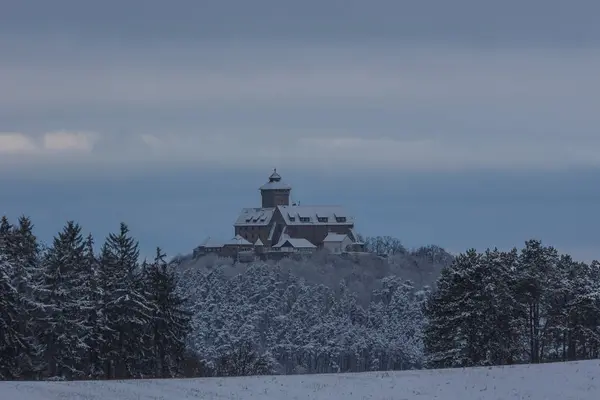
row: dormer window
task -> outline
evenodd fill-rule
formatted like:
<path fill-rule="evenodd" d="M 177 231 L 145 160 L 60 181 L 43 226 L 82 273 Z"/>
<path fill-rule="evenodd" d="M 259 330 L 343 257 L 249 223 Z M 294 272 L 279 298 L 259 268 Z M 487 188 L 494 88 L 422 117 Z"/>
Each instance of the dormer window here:
<path fill-rule="evenodd" d="M 328 217 L 318 217 L 318 222 L 325 223 L 329 222 L 328 221 Z"/>
<path fill-rule="evenodd" d="M 346 221 L 346 217 L 336 217 L 336 221 L 339 223 L 347 222 Z"/>
<path fill-rule="evenodd" d="M 300 222 L 310 222 L 310 217 L 300 217 Z"/>

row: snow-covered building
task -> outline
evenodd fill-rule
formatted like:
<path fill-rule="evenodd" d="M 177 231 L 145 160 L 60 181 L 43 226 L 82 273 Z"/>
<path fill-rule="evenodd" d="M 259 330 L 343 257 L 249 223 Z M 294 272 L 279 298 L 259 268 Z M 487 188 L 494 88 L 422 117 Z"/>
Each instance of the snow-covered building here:
<path fill-rule="evenodd" d="M 266 246 L 272 247 L 279 243 L 284 234 L 291 238 L 304 239 L 318 247 L 323 247 L 325 238 L 331 233 L 346 235 L 352 243 L 358 242 L 358 236 L 354 229 L 354 220 L 341 205 L 300 205 L 290 201 L 292 187 L 281 180 L 281 175 L 274 170 L 267 183 L 260 187 L 262 202 L 262 208 L 243 208 L 234 224 L 235 234 L 243 237 L 250 242 L 254 242 L 259 239 Z"/>
<path fill-rule="evenodd" d="M 194 249 L 193 256 L 195 257 L 204 255 L 212 253 L 221 253 L 223 248 L 223 243 L 220 242 L 209 236 L 209 237 L 204 240 L 199 246 Z"/>
<path fill-rule="evenodd" d="M 298 253 L 307 254 L 314 252 L 318 248 L 314 244 L 303 238 L 295 238 L 283 237 L 277 244 L 273 246 L 273 250 L 277 251 Z"/>
<path fill-rule="evenodd" d="M 234 251 L 247 251 L 251 248 L 255 253 L 284 252 L 292 252 L 305 253 L 312 252 L 319 248 L 328 248 L 335 253 L 341 253 L 351 248 L 355 250 L 360 247 L 359 238 L 354 227 L 354 220 L 341 205 L 301 205 L 290 201 L 292 187 L 283 181 L 280 175 L 275 169 L 266 183 L 259 188 L 261 195 L 261 207 L 243 208 L 234 223 L 234 238 L 228 242 L 222 244 L 214 242 L 210 238 L 196 249 L 195 254 L 204 254 L 214 252 L 228 254 Z"/>
<path fill-rule="evenodd" d="M 332 253 L 337 254 L 350 250 L 352 250 L 352 246 L 355 242 L 346 234 L 331 233 L 327 235 L 323 241 L 323 248 L 326 249 Z"/>
<path fill-rule="evenodd" d="M 194 250 L 194 255 L 196 256 L 214 253 L 225 255 L 234 255 L 240 252 L 249 251 L 254 251 L 254 245 L 239 235 L 237 235 L 224 243 L 216 241 L 213 238 L 209 237 L 200 245 Z"/>

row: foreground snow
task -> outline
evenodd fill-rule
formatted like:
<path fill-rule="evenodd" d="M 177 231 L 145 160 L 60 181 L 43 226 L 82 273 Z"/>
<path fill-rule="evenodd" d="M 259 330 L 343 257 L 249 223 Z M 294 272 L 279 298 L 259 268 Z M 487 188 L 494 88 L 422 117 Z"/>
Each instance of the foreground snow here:
<path fill-rule="evenodd" d="M 192 399 L 260 399 L 268 400 L 303 399 L 378 399 L 382 400 L 403 399 L 433 399 L 454 400 L 489 399 L 518 399 L 597 400 L 600 396 L 600 360 L 582 362 L 547 364 L 543 365 L 406 372 L 264 377 L 222 378 L 178 380 L 140 380 L 100 382 L 0 382 L 0 400 L 124 400 L 157 399 L 173 400 Z"/>

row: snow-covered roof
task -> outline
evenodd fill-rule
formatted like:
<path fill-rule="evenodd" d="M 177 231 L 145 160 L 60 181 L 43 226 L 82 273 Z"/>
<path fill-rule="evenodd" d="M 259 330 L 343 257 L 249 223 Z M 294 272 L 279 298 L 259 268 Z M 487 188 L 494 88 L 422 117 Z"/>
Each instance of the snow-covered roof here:
<path fill-rule="evenodd" d="M 272 181 L 280 181 L 281 179 L 280 173 L 279 175 L 276 170 L 277 169 L 274 169 L 272 174 L 270 175 L 269 180 Z"/>
<path fill-rule="evenodd" d="M 258 189 L 263 190 L 292 190 L 291 186 L 281 181 L 275 181 L 271 182 L 271 181 L 264 184 Z"/>
<path fill-rule="evenodd" d="M 342 206 L 335 205 L 317 206 L 295 205 L 279 205 L 278 209 L 287 225 L 352 225 L 354 222 L 354 218 L 348 215 Z M 303 220 L 306 218 L 310 219 L 307 221 Z"/>
<path fill-rule="evenodd" d="M 236 236 L 227 242 L 226 245 L 251 245 L 253 244 L 241 236 L 240 235 L 236 235 Z"/>
<path fill-rule="evenodd" d="M 260 238 L 258 238 L 254 244 L 254 246 L 264 246 L 264 245 Z"/>
<path fill-rule="evenodd" d="M 285 183 L 281 181 L 281 177 L 277 172 L 275 168 L 273 172 L 269 177 L 269 181 L 260 187 L 260 190 L 291 190 L 291 186 L 290 186 Z"/>
<path fill-rule="evenodd" d="M 351 233 L 353 242 L 357 244 L 362 244 L 362 242 L 360 242 L 358 233 L 356 231 L 353 227 L 352 229 L 351 227 L 350 232 Z"/>
<path fill-rule="evenodd" d="M 275 210 L 274 208 L 244 208 L 240 213 L 233 226 L 256 226 L 258 225 L 263 226 L 269 224 Z"/>
<path fill-rule="evenodd" d="M 340 234 L 331 232 L 328 234 L 323 241 L 326 242 L 342 242 L 347 238 L 349 238 L 348 235 L 344 234 Z"/>
<path fill-rule="evenodd" d="M 294 248 L 316 248 L 316 246 L 306 239 L 302 238 L 298 238 L 282 237 L 280 241 L 274 246 L 272 247 L 276 248 L 280 248 L 282 247 L 287 243 Z"/>
<path fill-rule="evenodd" d="M 218 248 L 223 246 L 223 244 L 221 242 L 217 241 L 213 238 L 209 236 L 199 245 L 199 247 L 210 248 Z"/>

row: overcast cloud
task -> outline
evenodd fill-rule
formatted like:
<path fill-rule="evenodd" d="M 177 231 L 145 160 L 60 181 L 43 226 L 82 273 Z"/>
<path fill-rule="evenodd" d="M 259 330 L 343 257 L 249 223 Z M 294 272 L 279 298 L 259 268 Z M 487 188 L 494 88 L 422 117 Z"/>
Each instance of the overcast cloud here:
<path fill-rule="evenodd" d="M 296 49 L 250 42 L 243 46 L 150 47 L 129 51 L 116 47 L 92 49 L 56 42 L 57 56 L 48 61 L 35 56 L 39 44 L 32 44 L 31 55 L 15 57 L 0 65 L 0 112 L 4 125 L 0 135 L 2 164 L 37 162 L 59 156 L 62 164 L 70 162 L 113 165 L 118 162 L 162 168 L 180 163 L 271 166 L 284 156 L 291 164 L 320 167 L 330 164 L 342 168 L 389 168 L 425 170 L 479 168 L 562 168 L 576 166 L 599 166 L 600 140 L 594 128 L 600 121 L 595 105 L 600 103 L 600 52 L 595 49 L 475 49 L 427 45 L 412 48 L 399 41 L 397 46 L 374 48 L 344 45 L 306 46 Z M 5 41 L 1 52 L 10 55 L 9 44 Z M 246 121 L 251 114 L 262 116 L 260 120 Z M 220 117 L 201 118 L 211 112 Z"/>

